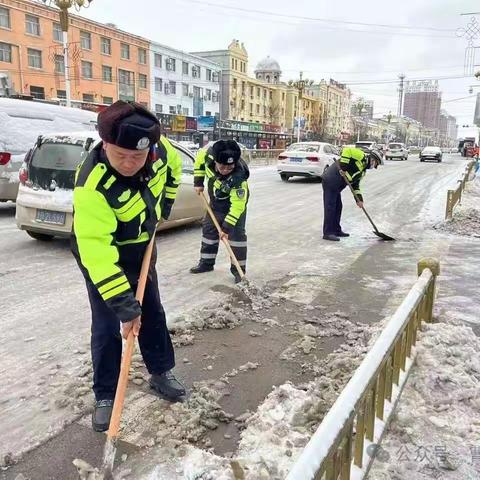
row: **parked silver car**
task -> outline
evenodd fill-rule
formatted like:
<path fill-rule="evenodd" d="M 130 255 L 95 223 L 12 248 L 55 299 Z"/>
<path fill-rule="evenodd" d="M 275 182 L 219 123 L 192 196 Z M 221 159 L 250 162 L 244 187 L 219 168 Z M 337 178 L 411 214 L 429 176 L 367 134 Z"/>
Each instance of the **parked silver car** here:
<path fill-rule="evenodd" d="M 19 184 L 19 177 L 18 173 L 26 153 L 32 146 L 40 134 L 47 134 L 52 132 L 73 131 L 84 131 L 88 129 L 94 131 L 97 117 L 95 113 L 75 108 L 69 108 L 32 101 L 4 98 L 0 98 L 0 201 L 16 200 Z"/>
<path fill-rule="evenodd" d="M 32 237 L 39 240 L 48 240 L 56 236 L 66 237 L 71 234 L 73 219 L 73 192 L 75 172 L 78 165 L 100 141 L 97 132 L 77 132 L 70 134 L 54 134 L 41 136 L 28 154 L 20 171 L 20 185 L 16 205 L 16 225 Z M 193 187 L 193 169 L 194 155 L 187 149 L 172 141 L 173 145 L 181 155 L 183 167 L 182 180 L 169 221 L 161 223 L 159 230 L 165 229 L 199 220 L 203 217 L 205 210 Z"/>

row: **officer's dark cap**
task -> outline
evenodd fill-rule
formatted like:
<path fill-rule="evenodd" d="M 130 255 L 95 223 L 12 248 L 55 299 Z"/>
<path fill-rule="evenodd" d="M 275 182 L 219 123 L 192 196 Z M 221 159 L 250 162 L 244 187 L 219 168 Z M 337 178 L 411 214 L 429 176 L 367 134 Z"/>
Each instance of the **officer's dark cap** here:
<path fill-rule="evenodd" d="M 213 145 L 212 150 L 213 155 L 215 162 L 226 165 L 235 165 L 240 158 L 241 154 L 241 150 L 236 141 L 232 140 L 219 140 Z"/>
<path fill-rule="evenodd" d="M 98 128 L 99 134 L 103 141 L 110 143 L 129 150 L 143 150 L 149 148 L 158 142 L 160 135 L 160 125 L 158 119 L 146 108 L 135 102 L 127 102 L 119 100 L 107 108 L 98 115 Z"/>

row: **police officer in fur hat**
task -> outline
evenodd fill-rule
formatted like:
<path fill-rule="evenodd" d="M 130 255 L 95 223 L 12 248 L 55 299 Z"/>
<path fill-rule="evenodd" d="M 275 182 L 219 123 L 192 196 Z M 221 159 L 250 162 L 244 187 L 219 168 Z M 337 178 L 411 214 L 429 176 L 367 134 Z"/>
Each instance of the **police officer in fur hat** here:
<path fill-rule="evenodd" d="M 220 240 L 227 239 L 243 271 L 246 272 L 247 248 L 247 238 L 245 228 L 249 190 L 248 184 L 249 172 L 248 166 L 241 157 L 241 149 L 235 140 L 218 140 L 210 148 L 199 150 L 194 167 L 194 187 L 197 193 L 202 195 L 206 185 L 210 201 L 210 205 L 222 229 L 220 236 L 208 213 L 204 219 L 203 224 L 200 260 L 197 266 L 191 268 L 190 272 L 195 274 L 213 271 Z M 233 263 L 230 270 L 237 284 L 241 280 L 240 276 Z"/>
<path fill-rule="evenodd" d="M 144 253 L 160 219 L 168 219 L 181 180 L 181 160 L 177 151 L 166 138 L 160 137 L 160 126 L 156 117 L 140 104 L 118 101 L 98 115 L 98 128 L 102 142 L 94 149 L 77 170 L 74 192 L 74 214 L 72 250 L 85 279 L 92 314 L 91 347 L 93 370 L 93 388 L 96 400 L 92 421 L 94 431 L 108 430 L 120 369 L 122 346 L 122 336 L 126 338 L 131 330 L 137 336 L 142 356 L 150 376 L 149 384 L 166 399 L 176 400 L 185 394 L 185 389 L 172 373 L 175 362 L 171 339 L 166 324 L 165 313 L 160 299 L 155 268 L 156 252 L 153 253 L 142 306 L 134 298 Z"/>

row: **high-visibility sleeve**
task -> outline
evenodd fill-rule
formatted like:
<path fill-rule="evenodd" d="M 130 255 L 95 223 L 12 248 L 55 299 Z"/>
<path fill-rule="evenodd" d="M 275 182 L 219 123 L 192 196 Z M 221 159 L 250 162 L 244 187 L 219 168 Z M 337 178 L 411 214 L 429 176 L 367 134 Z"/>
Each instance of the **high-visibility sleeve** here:
<path fill-rule="evenodd" d="M 167 153 L 167 177 L 165 185 L 165 198 L 174 201 L 176 197 L 179 186 L 181 182 L 182 172 L 182 161 L 179 153 L 177 149 L 173 147 L 173 146 L 167 138 L 162 136 L 160 140 L 166 149 Z"/>
<path fill-rule="evenodd" d="M 204 186 L 205 170 L 205 165 L 207 153 L 207 149 L 200 149 L 197 153 L 194 164 L 194 186 L 199 187 Z"/>
<path fill-rule="evenodd" d="M 113 235 L 117 227 L 117 220 L 115 215 L 104 196 L 99 191 L 82 186 L 74 189 L 73 201 L 74 209 L 74 231 L 81 264 L 88 273 L 90 279 L 107 305 L 114 311 L 120 321 L 124 322 L 132 320 L 141 314 L 141 307 L 135 297 L 130 284 L 123 270 L 119 265 L 119 253 L 117 248 L 113 243 Z"/>
<path fill-rule="evenodd" d="M 245 212 L 248 200 L 249 194 L 248 185 L 247 181 L 243 181 L 239 186 L 231 189 L 230 194 L 230 208 L 228 213 L 222 225 L 222 229 L 227 233 L 236 226 L 237 223 L 242 214 Z"/>

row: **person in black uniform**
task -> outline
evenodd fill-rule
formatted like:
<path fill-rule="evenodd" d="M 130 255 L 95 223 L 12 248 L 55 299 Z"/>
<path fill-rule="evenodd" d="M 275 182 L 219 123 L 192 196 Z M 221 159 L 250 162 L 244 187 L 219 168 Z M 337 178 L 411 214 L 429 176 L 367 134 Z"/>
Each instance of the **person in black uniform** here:
<path fill-rule="evenodd" d="M 366 173 L 366 169 L 377 168 L 382 162 L 379 154 L 375 151 L 365 152 L 359 148 L 351 147 L 347 147 L 342 149 L 340 161 L 330 165 L 322 176 L 323 199 L 324 207 L 323 239 L 331 241 L 339 241 L 341 237 L 347 237 L 350 235 L 343 231 L 340 223 L 343 206 L 341 196 L 341 192 L 347 185 L 345 178 L 351 183 L 357 197 L 357 204 L 361 209 L 363 206 L 363 197 L 360 188 L 360 181 Z"/>
<path fill-rule="evenodd" d="M 166 324 L 165 313 L 160 299 L 155 268 L 156 256 L 155 249 L 152 257 L 142 307 L 135 298 L 135 294 L 144 253 L 160 218 L 168 219 L 181 178 L 181 160 L 178 153 L 168 140 L 160 136 L 160 126 L 156 117 L 140 104 L 118 101 L 98 115 L 98 128 L 102 141 L 77 169 L 73 200 L 74 212 L 72 251 L 85 279 L 92 313 L 91 344 L 93 371 L 93 388 L 96 400 L 92 421 L 94 431 L 108 430 L 120 369 L 122 346 L 121 336 L 126 338 L 132 329 L 138 340 L 143 359 L 151 376 L 149 385 L 171 401 L 185 395 L 185 388 L 171 373 L 175 363 L 173 347 Z"/>
<path fill-rule="evenodd" d="M 222 229 L 220 236 L 208 213 L 204 219 L 203 224 L 200 260 L 197 266 L 191 268 L 190 272 L 195 274 L 207 272 L 213 270 L 219 246 L 219 240 L 227 239 L 243 271 L 246 272 L 247 248 L 247 238 L 245 227 L 249 194 L 248 182 L 249 174 L 248 166 L 241 157 L 241 149 L 234 140 L 219 140 L 208 149 L 201 149 L 197 155 L 194 167 L 194 186 L 197 193 L 203 195 L 205 177 L 207 181 L 207 188 L 211 207 Z M 235 266 L 231 264 L 231 271 L 237 284 L 241 278 Z"/>

